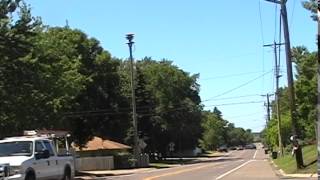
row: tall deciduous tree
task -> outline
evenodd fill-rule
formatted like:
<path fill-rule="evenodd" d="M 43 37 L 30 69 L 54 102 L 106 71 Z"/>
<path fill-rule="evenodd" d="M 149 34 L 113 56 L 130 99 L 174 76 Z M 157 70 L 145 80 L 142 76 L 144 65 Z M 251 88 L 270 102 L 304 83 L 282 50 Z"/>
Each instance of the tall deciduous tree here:
<path fill-rule="evenodd" d="M 316 131 L 316 126 L 317 114 L 316 112 L 317 98 L 317 53 L 315 52 L 311 53 L 304 47 L 297 47 L 292 49 L 293 53 L 294 61 L 296 65 L 296 71 L 297 71 L 295 84 L 297 100 L 297 110 L 299 118 L 299 123 L 303 130 L 304 137 L 311 139 L 315 139 Z"/>

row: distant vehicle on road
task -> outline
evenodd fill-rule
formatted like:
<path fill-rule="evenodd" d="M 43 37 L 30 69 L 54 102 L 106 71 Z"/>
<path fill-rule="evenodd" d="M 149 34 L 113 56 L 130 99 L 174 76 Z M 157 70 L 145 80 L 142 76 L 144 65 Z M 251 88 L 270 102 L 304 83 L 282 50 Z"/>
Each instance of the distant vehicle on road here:
<path fill-rule="evenodd" d="M 244 149 L 243 146 L 239 146 L 238 145 L 237 150 L 243 150 Z"/>
<path fill-rule="evenodd" d="M 256 149 L 256 145 L 252 144 L 249 144 L 245 146 L 245 149 Z"/>
<path fill-rule="evenodd" d="M 228 149 L 226 145 L 221 145 L 223 146 L 220 146 L 217 150 L 220 152 L 228 152 Z"/>
<path fill-rule="evenodd" d="M 236 150 L 238 148 L 234 146 L 232 146 L 228 149 L 232 150 Z"/>

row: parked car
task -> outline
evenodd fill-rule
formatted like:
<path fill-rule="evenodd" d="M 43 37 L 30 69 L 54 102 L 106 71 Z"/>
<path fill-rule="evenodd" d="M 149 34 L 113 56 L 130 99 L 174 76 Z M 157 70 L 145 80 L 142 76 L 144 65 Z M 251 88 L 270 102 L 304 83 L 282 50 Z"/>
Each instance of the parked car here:
<path fill-rule="evenodd" d="M 236 150 L 238 148 L 234 146 L 232 146 L 228 149 L 232 150 Z"/>
<path fill-rule="evenodd" d="M 252 144 L 249 144 L 245 146 L 245 149 L 256 149 L 256 145 Z"/>
<path fill-rule="evenodd" d="M 243 146 L 239 146 L 238 145 L 237 150 L 243 150 L 244 149 Z"/>
<path fill-rule="evenodd" d="M 223 145 L 221 146 L 217 149 L 219 152 L 228 152 L 228 150 L 227 146 Z"/>
<path fill-rule="evenodd" d="M 72 156 L 58 156 L 52 141 L 48 137 L 32 135 L 32 136 L 11 137 L 0 140 L 0 179 L 21 180 L 53 179 L 61 179 L 68 180 L 73 179 L 74 175 L 74 160 Z"/>

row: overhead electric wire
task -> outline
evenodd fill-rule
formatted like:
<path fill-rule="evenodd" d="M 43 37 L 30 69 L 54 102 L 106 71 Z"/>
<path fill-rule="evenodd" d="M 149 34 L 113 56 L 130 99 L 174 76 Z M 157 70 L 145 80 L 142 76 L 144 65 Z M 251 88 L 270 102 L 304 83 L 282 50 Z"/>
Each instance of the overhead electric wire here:
<path fill-rule="evenodd" d="M 221 104 L 209 105 L 204 106 L 206 107 L 210 107 L 223 106 L 234 105 L 249 104 L 254 104 L 263 102 L 265 101 L 248 101 L 246 102 L 229 103 Z"/>
<path fill-rule="evenodd" d="M 240 76 L 244 75 L 253 74 L 259 73 L 262 71 L 257 71 L 253 72 L 248 72 L 236 74 L 225 75 L 210 77 L 201 79 L 200 77 L 200 80 L 210 80 L 214 79 L 227 78 L 236 76 Z"/>
<path fill-rule="evenodd" d="M 224 100 L 231 99 L 236 99 L 246 97 L 261 96 L 258 94 L 251 94 L 249 95 L 236 96 L 230 97 L 222 98 L 212 99 L 208 99 L 200 102 L 214 101 Z"/>
<path fill-rule="evenodd" d="M 280 45 L 282 42 L 282 35 L 281 37 L 282 30 L 281 32 L 282 28 L 281 30 L 282 26 L 281 28 L 282 24 L 282 17 L 280 13 L 279 22 L 279 41 L 278 39 Z M 278 55 L 278 70 L 280 74 L 281 60 L 281 46 L 279 46 Z"/>
<path fill-rule="evenodd" d="M 290 22 L 289 29 L 293 29 L 290 27 L 292 27 L 293 19 L 295 8 L 296 0 L 293 1 L 293 6 L 291 15 Z"/>
<path fill-rule="evenodd" d="M 262 49 L 261 48 L 262 52 L 262 70 L 264 74 L 265 70 L 265 66 L 264 62 L 265 64 L 264 55 L 264 50 L 263 45 L 265 44 L 264 41 L 263 25 L 262 17 L 261 8 L 261 3 L 260 1 L 262 0 L 258 0 L 259 2 L 258 6 L 259 14 L 260 30 L 261 37 L 262 43 L 261 47 Z M 262 93 L 264 90 L 264 77 L 263 77 L 261 86 L 262 88 Z"/>
<path fill-rule="evenodd" d="M 261 35 L 263 44 L 264 44 L 264 40 L 263 25 L 262 20 L 261 9 L 261 5 L 260 0 L 259 1 L 259 6 L 258 10 L 259 8 L 259 13 L 260 25 Z"/>
<path fill-rule="evenodd" d="M 208 101 L 217 97 L 219 97 L 234 91 L 241 88 L 242 87 L 246 86 L 246 85 L 251 83 L 252 82 L 253 82 L 258 79 L 265 76 L 267 74 L 271 72 L 272 72 L 272 70 L 267 72 L 259 76 L 244 83 L 236 87 L 226 91 L 213 97 L 209 98 L 206 100 L 204 101 Z"/>
<path fill-rule="evenodd" d="M 261 114 L 261 112 L 255 112 L 257 113 L 245 114 L 236 116 L 226 117 L 226 119 L 237 118 L 239 118 L 251 116 L 259 114 Z"/>
<path fill-rule="evenodd" d="M 276 42 L 277 27 L 277 19 L 278 15 L 277 17 L 278 11 L 277 7 L 278 7 L 277 3 L 275 3 L 275 13 L 274 26 L 275 26 L 274 31 L 274 42 Z"/>
<path fill-rule="evenodd" d="M 63 114 L 68 117 L 81 116 L 92 116 L 111 115 L 115 115 L 126 114 L 130 113 L 131 107 L 117 107 L 119 108 L 111 109 L 102 109 L 92 110 L 73 112 L 69 112 Z M 147 113 L 150 111 L 155 111 L 155 107 L 149 106 L 137 106 L 138 115 L 159 115 L 159 113 Z M 181 107 L 177 107 L 163 111 L 160 113 L 164 113 L 181 110 L 187 108 L 186 104 L 180 103 L 178 104 L 173 104 L 173 106 L 179 106 Z M 237 87 L 227 91 L 223 93 L 223 95 L 226 94 L 244 86 L 263 76 L 271 71 L 268 72 L 263 74 Z M 253 94 L 251 95 L 247 95 L 230 97 L 222 98 L 221 97 L 220 100 L 225 99 L 233 99 L 252 96 L 257 96 L 257 94 Z M 242 104 L 244 103 L 231 103 L 227 104 L 220 104 L 216 106 L 228 105 L 231 105 Z M 219 100 L 220 99 L 211 98 L 213 100 Z M 222 95 L 221 93 L 220 95 L 214 97 L 216 97 L 222 96 Z M 210 101 L 210 99 L 206 100 L 205 101 Z M 203 102 L 205 102 L 204 101 L 200 101 Z M 204 107 L 206 107 L 205 104 Z M 253 102 L 248 102 L 251 103 Z"/>

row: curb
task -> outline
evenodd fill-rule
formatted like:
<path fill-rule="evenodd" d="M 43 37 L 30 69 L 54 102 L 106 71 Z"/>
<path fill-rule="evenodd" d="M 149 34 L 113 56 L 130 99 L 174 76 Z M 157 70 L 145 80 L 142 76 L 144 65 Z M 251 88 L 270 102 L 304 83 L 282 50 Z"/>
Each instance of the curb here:
<path fill-rule="evenodd" d="M 270 165 L 271 163 L 275 168 L 277 172 L 276 173 L 276 174 L 284 177 L 301 178 L 309 178 L 318 177 L 318 174 L 317 173 L 311 174 L 288 174 L 286 173 L 275 164 L 271 158 L 269 158 Z"/>
<path fill-rule="evenodd" d="M 279 173 L 280 172 L 282 176 L 289 177 L 305 178 L 316 177 L 318 177 L 316 173 L 314 174 L 287 174 L 281 169 L 279 169 Z"/>

